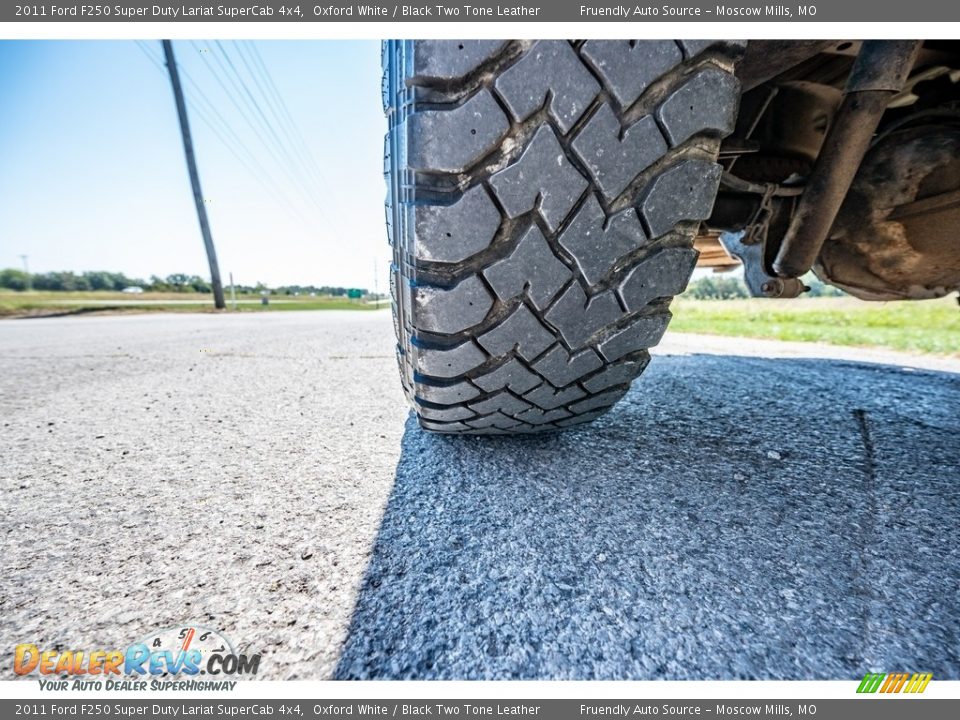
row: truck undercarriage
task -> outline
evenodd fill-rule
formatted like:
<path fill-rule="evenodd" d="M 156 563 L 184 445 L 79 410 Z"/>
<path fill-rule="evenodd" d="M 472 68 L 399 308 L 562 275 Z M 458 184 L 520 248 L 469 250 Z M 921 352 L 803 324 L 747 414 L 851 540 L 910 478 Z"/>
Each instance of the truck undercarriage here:
<path fill-rule="evenodd" d="M 955 235 L 960 219 L 960 58 L 958 42 L 879 41 L 750 41 L 735 71 L 743 89 L 736 128 L 721 144 L 719 160 L 724 169 L 714 210 L 695 244 L 701 252 L 699 265 L 724 270 L 743 264 L 746 283 L 754 296 L 795 297 L 806 290 L 800 278 L 811 269 L 823 280 L 865 300 L 937 298 L 960 289 L 960 246 Z"/>

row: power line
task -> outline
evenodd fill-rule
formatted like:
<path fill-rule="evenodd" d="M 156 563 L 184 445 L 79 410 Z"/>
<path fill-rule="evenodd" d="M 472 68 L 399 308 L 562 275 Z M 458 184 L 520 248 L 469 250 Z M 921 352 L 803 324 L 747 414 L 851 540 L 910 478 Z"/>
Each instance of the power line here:
<path fill-rule="evenodd" d="M 220 41 L 216 39 L 215 44 L 226 61 L 235 79 L 230 78 L 234 85 L 239 87 L 247 99 L 248 104 L 260 118 L 261 124 L 273 139 L 275 148 L 288 164 L 288 168 L 292 175 L 291 179 L 297 184 L 308 201 L 313 202 L 321 213 L 325 215 L 325 209 L 316 198 L 322 194 L 318 187 L 312 194 L 308 188 L 309 183 L 300 170 L 293 156 L 282 141 L 241 74 Z M 211 53 L 213 57 L 217 59 L 216 53 Z"/>
<path fill-rule="evenodd" d="M 262 56 L 253 41 L 247 41 L 248 48 L 254 58 L 259 65 L 273 91 L 273 92 L 286 116 L 289 124 L 292 127 L 301 147 L 323 182 L 326 183 L 326 177 L 304 137 L 298 125 L 295 121 L 272 76 L 267 68 Z"/>
<path fill-rule="evenodd" d="M 312 224 L 295 205 L 290 202 L 287 195 L 278 187 L 273 179 L 256 159 L 251 156 L 251 161 L 258 167 L 259 171 L 250 165 L 250 162 L 241 156 L 231 142 L 224 138 L 219 129 L 196 106 L 192 104 L 192 108 L 200 119 L 204 122 L 217 138 L 234 156 L 249 173 L 269 192 L 273 195 L 274 199 L 283 204 L 309 229 L 314 230 Z"/>
<path fill-rule="evenodd" d="M 242 106 L 234 95 L 234 91 L 229 89 L 218 72 L 207 58 L 212 57 L 236 91 L 240 90 L 236 81 L 229 74 L 215 53 L 199 47 L 195 41 L 190 41 L 210 73 L 236 109 L 240 116 L 249 127 L 260 143 L 267 149 L 277 166 L 292 184 L 296 187 L 308 204 L 313 204 L 322 214 L 322 209 L 306 192 L 301 181 L 291 173 L 289 169 L 278 159 L 272 149 L 269 141 L 264 137 L 258 124 L 251 120 L 247 110 Z"/>
<path fill-rule="evenodd" d="M 191 103 L 192 108 L 200 119 L 207 125 L 217 138 L 258 182 L 274 195 L 276 199 L 283 203 L 309 227 L 310 223 L 281 190 L 273 178 L 258 161 L 253 153 L 242 141 L 229 124 L 217 110 L 215 104 L 204 96 L 205 100 L 219 118 L 223 126 L 219 128 L 207 116 L 205 111 L 198 105 Z M 164 73 L 162 66 L 152 55 L 145 44 L 140 41 L 135 41 L 142 52 L 160 72 Z M 236 145 L 225 139 L 221 133 L 221 129 L 226 130 L 235 140 Z M 248 158 L 244 159 L 237 151 L 237 146 L 248 154 Z M 202 94 L 197 84 L 191 80 L 192 84 Z M 251 162 L 260 172 L 250 167 Z M 186 72 L 181 66 L 181 70 L 187 78 Z"/>
<path fill-rule="evenodd" d="M 197 83 L 192 79 L 181 65 L 179 70 L 195 89 L 195 93 L 187 93 L 191 108 L 196 115 L 254 179 L 311 231 L 315 230 L 314 224 L 291 202 L 288 195 L 277 185 L 276 181 L 257 159 L 253 152 L 242 140 L 219 111 L 214 103 L 205 96 Z M 160 73 L 165 73 L 164 69 L 142 41 L 135 41 L 141 51 Z M 203 100 L 207 107 L 197 103 L 198 98 Z M 224 138 L 224 132 L 232 138 Z M 208 115 L 212 112 L 215 121 Z M 244 152 L 247 157 L 242 156 L 240 151 Z"/>
<path fill-rule="evenodd" d="M 255 166 L 256 171 L 250 171 L 258 180 L 274 194 L 277 199 L 285 203 L 308 227 L 312 225 L 289 199 L 289 196 L 280 189 L 272 175 L 260 162 L 220 112 L 214 102 L 207 98 L 196 82 L 184 70 L 184 75 L 195 88 L 200 98 L 204 100 L 215 117 L 219 119 L 223 129 L 232 137 L 234 142 L 246 153 L 250 162 Z M 234 148 L 227 141 L 220 137 L 221 141 L 233 152 Z M 213 124 L 208 122 L 212 130 L 220 136 Z"/>
<path fill-rule="evenodd" d="M 249 74 L 264 100 L 266 107 L 270 110 L 277 123 L 270 122 L 270 128 L 279 128 L 281 132 L 286 136 L 286 142 L 291 146 L 296 145 L 288 129 L 285 125 L 275 103 L 271 101 L 263 87 L 257 74 L 253 69 L 242 51 L 242 45 L 235 43 L 234 48 L 241 61 Z M 294 152 L 294 157 L 302 166 L 304 159 L 302 153 Z M 283 145 L 285 141 L 278 137 L 279 142 Z"/>
<path fill-rule="evenodd" d="M 298 156 L 326 194 L 332 194 L 332 190 L 323 172 L 292 115 L 285 101 L 254 43 L 246 40 L 246 50 L 251 60 L 252 65 L 263 79 L 265 85 L 269 90 L 276 105 L 281 111 L 278 117 L 281 127 L 292 140 L 292 144 L 299 149 Z M 238 52 L 247 64 L 242 52 L 244 44 L 237 42 Z M 255 76 L 255 71 L 251 69 L 251 74 Z"/>

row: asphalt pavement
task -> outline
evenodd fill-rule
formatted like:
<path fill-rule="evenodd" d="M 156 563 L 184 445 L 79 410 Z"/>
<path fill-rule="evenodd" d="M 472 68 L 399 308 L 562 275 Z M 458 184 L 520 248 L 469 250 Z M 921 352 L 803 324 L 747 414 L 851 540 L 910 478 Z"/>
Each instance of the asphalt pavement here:
<path fill-rule="evenodd" d="M 853 679 L 868 671 L 927 671 L 940 679 L 960 677 L 960 362 L 877 351 L 669 334 L 641 381 L 611 413 L 585 428 L 547 437 L 454 438 L 424 434 L 408 418 L 396 377 L 389 313 L 329 311 L 226 315 L 151 315 L 0 321 L 0 530 L 5 538 L 0 589 L 0 648 L 24 642 L 68 648 L 123 647 L 157 629 L 193 621 L 220 628 L 241 650 L 263 653 L 262 678 Z M 9 678 L 10 653 L 0 655 L 0 673 Z"/>

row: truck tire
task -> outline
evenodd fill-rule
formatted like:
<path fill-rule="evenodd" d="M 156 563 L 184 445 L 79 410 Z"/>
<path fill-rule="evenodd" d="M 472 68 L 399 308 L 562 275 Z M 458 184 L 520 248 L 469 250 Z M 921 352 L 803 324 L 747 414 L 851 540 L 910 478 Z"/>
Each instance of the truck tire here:
<path fill-rule="evenodd" d="M 730 41 L 463 41 L 388 41 L 383 46 L 383 100 L 389 128 L 385 143 L 386 217 L 393 258 L 391 283 L 402 385 L 424 429 L 445 433 L 492 434 L 552 431 L 595 419 L 618 401 L 649 362 L 648 349 L 658 343 L 670 319 L 669 300 L 684 289 L 697 261 L 692 242 L 701 221 L 710 215 L 722 170 L 716 162 L 720 140 L 734 129 L 740 89 L 732 70 L 744 44 Z"/>

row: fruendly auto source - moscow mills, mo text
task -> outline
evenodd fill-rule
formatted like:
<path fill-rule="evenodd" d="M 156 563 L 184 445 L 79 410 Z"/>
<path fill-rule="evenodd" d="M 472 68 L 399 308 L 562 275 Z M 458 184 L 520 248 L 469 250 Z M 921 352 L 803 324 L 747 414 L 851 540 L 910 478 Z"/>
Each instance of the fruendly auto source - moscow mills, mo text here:
<path fill-rule="evenodd" d="M 784 19 L 803 16 L 814 17 L 817 13 L 817 5 L 800 5 L 792 6 L 777 4 L 758 6 L 739 6 L 717 5 L 713 8 L 704 8 L 677 4 L 647 5 L 631 5 L 599 6 L 580 5 L 580 15 L 585 17 L 635 19 L 654 17 L 663 18 L 700 18 L 709 19 L 713 17 L 772 17 Z"/>

